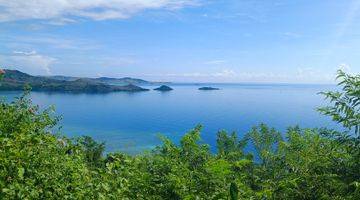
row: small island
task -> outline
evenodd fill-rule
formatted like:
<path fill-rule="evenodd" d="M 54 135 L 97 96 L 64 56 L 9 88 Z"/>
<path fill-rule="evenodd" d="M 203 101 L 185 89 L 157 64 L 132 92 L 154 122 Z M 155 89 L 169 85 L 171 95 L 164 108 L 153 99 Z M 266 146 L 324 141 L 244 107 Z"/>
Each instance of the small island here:
<path fill-rule="evenodd" d="M 219 88 L 209 87 L 203 87 L 199 88 L 199 90 L 219 90 Z"/>
<path fill-rule="evenodd" d="M 160 87 L 154 89 L 154 90 L 161 91 L 169 91 L 174 90 L 170 87 L 165 85 L 161 85 Z"/>

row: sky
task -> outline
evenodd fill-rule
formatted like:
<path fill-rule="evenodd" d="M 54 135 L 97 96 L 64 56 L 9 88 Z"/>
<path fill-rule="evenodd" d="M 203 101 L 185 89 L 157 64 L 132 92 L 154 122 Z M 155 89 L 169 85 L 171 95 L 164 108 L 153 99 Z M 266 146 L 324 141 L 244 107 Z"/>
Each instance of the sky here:
<path fill-rule="evenodd" d="M 342 69 L 350 73 L 360 73 L 360 0 L 142 0 L 10 0 L 0 0 L 0 68 L 15 69 L 35 75 L 61 75 L 85 77 L 132 77 L 155 81 L 190 82 L 227 82 L 238 83 L 245 82 L 268 83 L 333 83 L 336 71 Z"/>

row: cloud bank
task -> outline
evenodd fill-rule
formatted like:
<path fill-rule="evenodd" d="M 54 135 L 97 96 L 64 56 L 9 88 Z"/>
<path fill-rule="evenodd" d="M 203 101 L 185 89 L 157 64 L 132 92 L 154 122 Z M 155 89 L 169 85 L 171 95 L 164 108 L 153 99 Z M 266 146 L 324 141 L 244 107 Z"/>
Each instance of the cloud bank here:
<path fill-rule="evenodd" d="M 158 74 L 144 74 L 143 77 L 154 77 L 154 81 L 155 80 L 163 79 L 163 81 L 176 81 L 178 80 L 186 82 L 194 82 L 194 78 L 196 78 L 196 82 L 208 82 L 249 83 L 323 83 L 327 84 L 330 83 L 334 83 L 337 69 L 349 69 L 349 65 L 342 64 L 338 67 L 335 67 L 327 72 L 308 67 L 302 68 L 298 68 L 297 71 L 289 72 L 249 72 L 243 71 L 241 72 L 230 69 L 224 69 L 220 71 L 210 72 L 206 72 L 180 73 Z"/>
<path fill-rule="evenodd" d="M 190 6 L 195 6 L 199 4 L 198 0 L 0 0 L 0 22 L 11 21 L 34 19 L 47 20 L 57 23 L 69 23 L 73 22 L 78 18 L 83 18 L 95 20 L 118 19 L 125 19 L 145 10 L 156 9 L 175 10 Z"/>
<path fill-rule="evenodd" d="M 51 73 L 51 66 L 55 61 L 56 63 L 57 59 L 52 57 L 40 54 L 35 51 L 28 51 L 30 52 L 22 51 L 12 51 L 14 52 L 8 55 L 0 55 L 0 65 L 1 65 L 6 68 L 15 68 L 28 73 L 39 75 L 50 75 Z"/>

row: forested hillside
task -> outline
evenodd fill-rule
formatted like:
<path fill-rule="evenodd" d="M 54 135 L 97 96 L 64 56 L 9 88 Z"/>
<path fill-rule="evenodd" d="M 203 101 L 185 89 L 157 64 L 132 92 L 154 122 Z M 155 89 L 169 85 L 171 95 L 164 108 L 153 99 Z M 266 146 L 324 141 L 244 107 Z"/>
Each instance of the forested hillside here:
<path fill-rule="evenodd" d="M 124 79 L 98 78 L 99 79 L 84 78 L 60 77 L 48 77 L 34 76 L 15 70 L 4 70 L 3 79 L 0 84 L 0 90 L 7 91 L 14 91 L 23 90 L 24 87 L 31 87 L 33 91 L 58 92 L 85 93 L 104 93 L 124 91 L 125 92 L 132 92 L 147 91 L 149 90 L 135 85 L 132 83 L 136 83 L 141 79 L 122 78 Z M 112 85 L 108 83 L 111 81 L 117 81 L 122 83 L 124 85 Z"/>

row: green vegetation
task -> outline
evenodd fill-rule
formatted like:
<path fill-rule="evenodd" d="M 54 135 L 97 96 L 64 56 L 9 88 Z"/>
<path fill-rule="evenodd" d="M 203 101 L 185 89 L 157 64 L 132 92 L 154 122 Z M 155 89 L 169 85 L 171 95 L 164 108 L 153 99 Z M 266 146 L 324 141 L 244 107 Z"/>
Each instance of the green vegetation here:
<path fill-rule="evenodd" d="M 51 132 L 59 119 L 54 116 L 52 108 L 41 112 L 25 95 L 12 103 L 1 102 L 0 107 L 0 199 L 176 199 L 329 199 L 360 199 L 360 139 L 358 135 L 359 117 L 359 78 L 340 73 L 340 85 L 345 85 L 343 92 L 331 99 L 335 106 L 319 109 L 350 129 L 344 133 L 326 129 L 302 129 L 298 127 L 291 127 L 285 133 L 281 133 L 263 124 L 253 128 L 244 138 L 239 138 L 235 133 L 229 134 L 225 131 L 220 131 L 217 136 L 217 154 L 211 153 L 208 145 L 201 143 L 201 126 L 197 126 L 183 137 L 178 145 L 163 136 L 163 144 L 150 152 L 135 156 L 130 156 L 120 153 L 111 153 L 103 156 L 104 144 L 97 143 L 89 137 L 72 140 Z M 256 151 L 252 154 L 244 152 L 245 145 L 252 145 Z M 341 110 L 344 100 L 348 107 Z M 334 93 L 324 93 L 331 97 Z"/>
<path fill-rule="evenodd" d="M 22 72 L 15 70 L 4 70 L 2 75 L 3 79 L 0 84 L 0 90 L 6 91 L 13 90 L 21 90 L 27 85 L 31 87 L 33 91 L 60 92 L 85 93 L 105 93 L 123 91 L 128 92 L 132 92 L 147 91 L 149 90 L 132 84 L 135 82 L 139 82 L 144 80 L 137 79 L 125 78 L 121 79 L 103 78 L 92 79 L 90 78 L 81 78 L 61 77 L 57 76 L 53 77 L 48 77 L 32 76 Z M 112 85 L 108 83 L 117 81 L 126 84 L 124 85 Z"/>
<path fill-rule="evenodd" d="M 326 115 L 331 116 L 333 120 L 343 124 L 343 126 L 350 129 L 354 129 L 356 133 L 360 133 L 360 75 L 352 76 L 345 73 L 339 70 L 337 78 L 341 80 L 339 84 L 342 88 L 342 92 L 323 92 L 321 93 L 327 97 L 333 105 L 328 107 L 320 108 L 319 111 Z"/>

